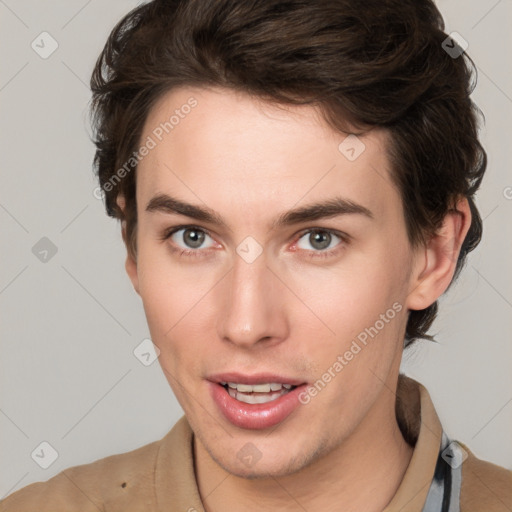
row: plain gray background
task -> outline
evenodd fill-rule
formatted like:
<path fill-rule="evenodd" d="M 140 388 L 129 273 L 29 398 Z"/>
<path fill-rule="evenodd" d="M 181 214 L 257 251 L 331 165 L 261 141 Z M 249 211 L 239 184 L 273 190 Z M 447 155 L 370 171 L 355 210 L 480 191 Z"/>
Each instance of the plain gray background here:
<path fill-rule="evenodd" d="M 34 481 L 46 480 L 67 467 L 133 449 L 162 437 L 182 414 L 157 362 L 145 367 L 133 354 L 134 349 L 149 335 L 141 303 L 124 272 L 124 251 L 117 223 L 105 215 L 102 202 L 94 197 L 93 152 L 87 115 L 90 94 L 88 84 L 93 65 L 115 22 L 139 2 L 124 0 L 0 0 L 0 23 L 1 185 L 0 210 L 3 246 L 0 269 L 0 305 L 2 313 L 0 423 L 0 498 Z M 441 300 L 441 314 L 434 327 L 439 343 L 422 342 L 404 357 L 404 371 L 427 386 L 447 434 L 469 445 L 475 455 L 512 469 L 512 272 L 510 266 L 512 251 L 512 185 L 510 147 L 512 103 L 512 79 L 510 71 L 512 0 L 439 0 L 438 4 L 447 22 L 447 32 L 458 31 L 469 44 L 468 51 L 479 68 L 479 81 L 473 97 L 487 117 L 481 137 L 490 157 L 487 175 L 477 200 L 484 222 L 484 238 L 478 249 L 472 254 L 458 284 Z M 52 49 L 47 31 L 59 47 L 45 59 L 31 47 L 32 41 L 40 53 Z M 41 442 L 49 443 L 59 455 L 46 470 L 39 466 L 51 463 L 53 451 Z M 47 237 L 58 251 L 53 256 L 49 243 Z"/>

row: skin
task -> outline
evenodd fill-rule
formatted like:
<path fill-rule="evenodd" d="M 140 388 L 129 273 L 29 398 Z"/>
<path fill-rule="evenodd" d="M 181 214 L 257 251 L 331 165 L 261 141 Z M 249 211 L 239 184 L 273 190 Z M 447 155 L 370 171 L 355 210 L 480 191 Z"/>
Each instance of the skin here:
<path fill-rule="evenodd" d="M 408 240 L 401 201 L 391 181 L 386 148 L 389 143 L 387 132 L 375 129 L 360 138 L 367 148 L 355 161 L 349 161 L 337 148 L 347 135 L 331 130 L 312 106 L 275 106 L 232 90 L 178 87 L 162 96 L 148 114 L 141 141 L 193 96 L 199 104 L 140 162 L 137 171 L 137 256 L 127 253 L 126 268 L 135 289 L 142 299 L 153 343 L 160 349 L 159 362 L 194 432 L 195 474 L 206 511 L 257 510 L 324 510 L 381 511 L 390 501 L 403 478 L 413 450 L 402 437 L 395 416 L 395 395 L 408 310 L 426 308 L 446 290 L 453 276 L 457 254 L 471 222 L 467 201 L 459 200 L 457 210 L 447 215 L 442 227 L 426 246 L 412 248 Z M 225 419 L 209 395 L 206 378 L 213 373 L 236 371 L 248 374 L 271 372 L 313 383 L 346 352 L 357 335 L 376 322 L 396 302 L 403 308 L 308 404 L 299 406 L 285 421 L 270 429 L 252 430 L 236 427 Z M 347 214 L 269 230 L 270 223 L 285 211 L 340 195 L 371 210 L 373 219 L 360 214 Z M 150 199 L 161 193 L 216 211 L 226 221 L 226 228 L 173 213 L 145 210 Z M 348 243 L 333 234 L 328 248 L 338 251 L 325 258 L 317 256 L 325 251 L 313 237 L 311 229 L 333 230 L 350 236 Z M 236 248 L 249 235 L 262 247 L 263 253 L 250 264 L 237 254 Z M 191 224 L 207 231 L 199 249 L 186 230 L 162 241 L 166 229 Z M 249 468 L 236 455 L 248 442 L 255 446 L 262 457 Z M 203 256 L 180 255 L 178 249 L 188 249 Z"/>

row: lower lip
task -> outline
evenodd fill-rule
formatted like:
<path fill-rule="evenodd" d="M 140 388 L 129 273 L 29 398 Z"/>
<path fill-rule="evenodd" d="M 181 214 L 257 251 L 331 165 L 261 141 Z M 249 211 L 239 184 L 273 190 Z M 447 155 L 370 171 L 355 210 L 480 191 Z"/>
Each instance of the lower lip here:
<path fill-rule="evenodd" d="M 272 401 L 262 404 L 248 404 L 237 400 L 231 397 L 223 386 L 217 383 L 209 382 L 210 392 L 214 401 L 217 405 L 224 416 L 234 425 L 241 428 L 259 430 L 272 427 L 284 421 L 300 404 L 298 397 L 301 391 L 306 388 L 306 384 L 298 386 L 284 395 Z"/>

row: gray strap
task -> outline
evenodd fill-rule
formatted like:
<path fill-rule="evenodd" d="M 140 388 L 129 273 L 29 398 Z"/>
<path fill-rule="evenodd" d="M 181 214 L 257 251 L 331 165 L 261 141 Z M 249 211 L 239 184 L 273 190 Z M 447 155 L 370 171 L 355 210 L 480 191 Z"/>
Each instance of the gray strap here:
<path fill-rule="evenodd" d="M 465 450 L 455 441 L 451 441 L 443 431 L 439 453 L 433 479 L 424 505 L 423 512 L 460 512 L 460 491 L 462 478 L 461 473 L 462 464 L 465 458 Z"/>

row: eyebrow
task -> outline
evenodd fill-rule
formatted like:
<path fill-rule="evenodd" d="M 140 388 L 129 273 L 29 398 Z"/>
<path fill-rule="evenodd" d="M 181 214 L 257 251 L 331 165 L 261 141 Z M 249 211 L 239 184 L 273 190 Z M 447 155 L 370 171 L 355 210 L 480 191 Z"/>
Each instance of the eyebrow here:
<path fill-rule="evenodd" d="M 374 218 L 373 214 L 369 209 L 364 206 L 347 199 L 340 197 L 333 197 L 318 203 L 311 204 L 284 212 L 272 222 L 270 229 L 274 230 L 281 227 L 327 218 L 350 214 L 356 214 L 364 216 L 370 219 Z M 215 211 L 207 207 L 190 204 L 165 194 L 158 194 L 149 201 L 146 207 L 146 211 L 151 212 L 159 212 L 169 214 L 177 214 L 189 217 L 197 220 L 216 225 L 229 229 L 224 219 Z"/>

